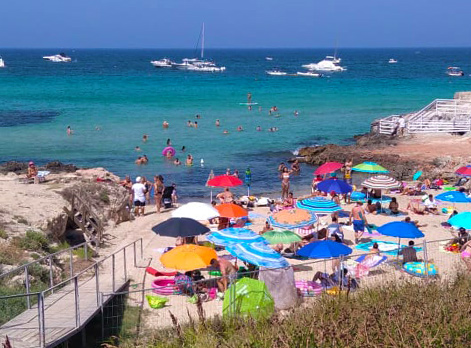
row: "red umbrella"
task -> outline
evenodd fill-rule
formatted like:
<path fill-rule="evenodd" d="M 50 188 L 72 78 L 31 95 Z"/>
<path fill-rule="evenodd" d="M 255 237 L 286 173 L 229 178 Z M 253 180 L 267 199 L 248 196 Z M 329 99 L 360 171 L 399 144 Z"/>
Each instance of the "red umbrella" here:
<path fill-rule="evenodd" d="M 469 166 L 464 166 L 459 168 L 455 173 L 459 175 L 464 176 L 466 177 L 471 176 L 471 165 L 467 165 Z"/>
<path fill-rule="evenodd" d="M 230 187 L 243 185 L 243 181 L 234 176 L 230 175 L 219 175 L 211 179 L 207 182 L 207 186 L 218 187 Z"/>
<path fill-rule="evenodd" d="M 325 163 L 319 167 L 318 167 L 314 173 L 314 175 L 323 175 L 332 173 L 342 168 L 343 166 L 343 164 L 336 162 L 327 162 Z"/>

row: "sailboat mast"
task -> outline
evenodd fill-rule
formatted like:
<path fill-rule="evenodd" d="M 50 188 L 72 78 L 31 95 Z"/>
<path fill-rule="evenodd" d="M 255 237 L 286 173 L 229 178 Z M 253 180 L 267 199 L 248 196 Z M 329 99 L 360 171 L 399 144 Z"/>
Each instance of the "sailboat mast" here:
<path fill-rule="evenodd" d="M 202 30 L 202 42 L 201 55 L 201 59 L 205 58 L 204 57 L 204 45 L 205 25 L 203 21 Z"/>

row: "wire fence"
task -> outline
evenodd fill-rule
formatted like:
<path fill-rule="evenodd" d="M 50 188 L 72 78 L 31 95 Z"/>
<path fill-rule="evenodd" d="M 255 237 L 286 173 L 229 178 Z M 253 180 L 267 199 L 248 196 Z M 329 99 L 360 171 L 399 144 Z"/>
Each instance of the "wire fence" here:
<path fill-rule="evenodd" d="M 291 267 L 294 272 L 296 291 L 301 300 L 308 302 L 324 294 L 335 294 L 347 287 L 351 291 L 404 282 L 422 284 L 432 279 L 451 280 L 454 275 L 464 268 L 458 253 L 447 251 L 446 246 L 452 244 L 451 239 L 420 243 L 414 246 L 418 260 L 417 267 L 406 271 L 402 262 L 403 256 L 398 253 L 405 245 L 398 246 L 388 243 L 383 245 L 385 250 L 379 255 L 368 253 L 358 254 L 338 259 L 316 260 L 293 259 Z M 195 322 L 223 314 L 225 302 L 217 292 L 218 284 L 223 278 L 209 275 L 206 279 L 188 284 L 184 287 L 172 278 L 168 277 L 157 278 L 153 288 L 131 290 L 102 296 L 112 298 L 102 312 L 102 337 L 116 336 L 124 338 L 138 338 L 150 334 L 153 330 L 168 328 L 178 324 Z M 238 274 L 238 279 L 245 277 L 258 278 L 266 269 Z M 162 307 L 152 308 L 152 299 L 166 301 Z M 345 268 L 349 272 L 343 278 L 342 273 Z M 313 281 L 316 275 L 321 278 Z M 229 296 L 233 297 L 233 292 L 229 292 Z"/>

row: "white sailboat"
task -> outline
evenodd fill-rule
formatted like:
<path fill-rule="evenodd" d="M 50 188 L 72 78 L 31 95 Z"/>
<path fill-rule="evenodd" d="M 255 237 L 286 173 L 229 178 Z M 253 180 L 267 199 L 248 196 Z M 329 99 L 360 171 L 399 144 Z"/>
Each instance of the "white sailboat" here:
<path fill-rule="evenodd" d="M 4 61 L 2 57 L 0 55 L 0 68 L 5 68 L 6 66 Z"/>

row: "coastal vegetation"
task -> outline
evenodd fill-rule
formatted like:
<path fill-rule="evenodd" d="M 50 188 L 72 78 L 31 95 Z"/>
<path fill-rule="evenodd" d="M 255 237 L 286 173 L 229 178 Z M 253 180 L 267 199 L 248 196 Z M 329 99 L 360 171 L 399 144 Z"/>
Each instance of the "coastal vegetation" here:
<path fill-rule="evenodd" d="M 284 347 L 370 347 L 374 346 L 395 347 L 457 347 L 466 346 L 471 340 L 471 276 L 460 274 L 451 282 L 430 281 L 426 283 L 383 284 L 383 286 L 340 296 L 323 296 L 284 315 L 278 314 L 267 320 L 256 321 L 249 319 L 240 319 L 226 320 L 219 318 L 208 320 L 191 321 L 188 325 L 180 326 L 178 322 L 173 321 L 173 328 L 159 331 L 142 331 L 139 338 L 124 335 L 113 347 L 194 347 L 198 348 L 215 347 Z"/>

